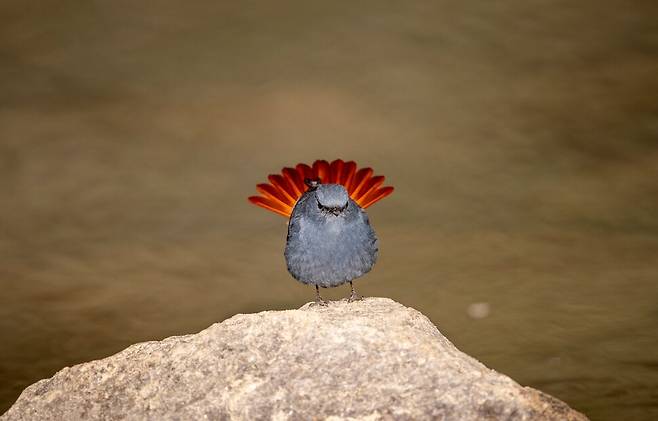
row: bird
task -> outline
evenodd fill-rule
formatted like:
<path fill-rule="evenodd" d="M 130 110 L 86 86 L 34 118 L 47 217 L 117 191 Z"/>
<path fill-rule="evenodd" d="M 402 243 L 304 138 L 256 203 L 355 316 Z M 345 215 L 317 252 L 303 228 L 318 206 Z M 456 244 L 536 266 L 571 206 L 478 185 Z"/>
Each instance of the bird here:
<path fill-rule="evenodd" d="M 354 161 L 335 159 L 331 163 L 326 160 L 315 160 L 311 165 L 300 163 L 293 167 L 284 167 L 279 174 L 269 174 L 267 183 L 257 184 L 256 188 L 260 195 L 248 197 L 248 202 L 288 218 L 288 229 L 284 254 L 288 271 L 292 277 L 302 283 L 315 286 L 316 295 L 315 304 L 328 305 L 320 293 L 320 288 L 330 288 L 349 283 L 351 290 L 348 303 L 362 298 L 355 291 L 353 280 L 369 272 L 377 260 L 380 243 L 364 209 L 386 197 L 395 190 L 392 186 L 382 187 L 384 176 L 374 176 L 373 170 L 368 167 L 359 169 Z"/>

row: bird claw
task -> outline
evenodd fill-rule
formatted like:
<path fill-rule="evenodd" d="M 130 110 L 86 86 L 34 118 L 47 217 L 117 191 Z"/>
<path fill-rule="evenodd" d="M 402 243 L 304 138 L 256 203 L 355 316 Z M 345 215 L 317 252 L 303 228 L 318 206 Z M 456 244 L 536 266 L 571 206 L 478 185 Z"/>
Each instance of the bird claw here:
<path fill-rule="evenodd" d="M 359 295 L 354 292 L 350 295 L 350 296 L 347 301 L 349 303 L 362 300 L 363 298 L 363 297 Z"/>
<path fill-rule="evenodd" d="M 328 306 L 328 302 L 321 298 L 320 299 L 315 301 L 316 302 L 311 303 L 311 306 L 315 307 L 317 306 L 321 307 L 325 307 Z"/>

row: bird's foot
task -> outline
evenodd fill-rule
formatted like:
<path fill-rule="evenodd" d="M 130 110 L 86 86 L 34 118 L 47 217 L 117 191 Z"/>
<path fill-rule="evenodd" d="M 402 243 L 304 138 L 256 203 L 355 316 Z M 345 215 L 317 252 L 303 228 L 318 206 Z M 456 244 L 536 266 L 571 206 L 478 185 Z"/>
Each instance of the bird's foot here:
<path fill-rule="evenodd" d="M 316 299 L 316 301 L 312 303 L 311 304 L 312 307 L 318 307 L 316 306 L 322 307 L 324 307 L 328 306 L 328 302 L 321 298 L 321 297 L 318 299 Z"/>
<path fill-rule="evenodd" d="M 359 301 L 363 299 L 363 297 L 359 295 L 354 291 L 353 291 L 348 299 L 347 298 L 348 303 L 354 302 L 355 301 Z"/>
<path fill-rule="evenodd" d="M 326 306 L 329 304 L 321 297 L 320 292 L 319 285 L 316 284 L 315 286 L 316 294 L 316 300 L 314 304 L 314 306 Z"/>

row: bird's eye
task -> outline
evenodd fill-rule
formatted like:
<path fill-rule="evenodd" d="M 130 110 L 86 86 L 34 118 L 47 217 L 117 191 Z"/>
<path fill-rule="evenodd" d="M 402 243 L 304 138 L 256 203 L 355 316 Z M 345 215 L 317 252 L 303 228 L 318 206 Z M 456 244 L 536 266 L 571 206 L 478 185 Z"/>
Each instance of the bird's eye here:
<path fill-rule="evenodd" d="M 319 200 L 317 200 L 316 202 L 319 210 L 324 213 L 324 212 L 328 212 L 335 213 L 335 214 L 344 212 L 347 209 L 349 202 L 346 202 L 344 206 L 340 207 L 328 207 L 324 205 L 323 206 Z"/>

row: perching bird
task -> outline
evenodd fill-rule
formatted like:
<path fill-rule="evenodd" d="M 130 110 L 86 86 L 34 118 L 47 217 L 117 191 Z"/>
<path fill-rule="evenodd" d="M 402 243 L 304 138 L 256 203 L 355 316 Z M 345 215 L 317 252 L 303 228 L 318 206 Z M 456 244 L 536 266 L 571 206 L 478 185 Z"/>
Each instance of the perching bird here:
<path fill-rule="evenodd" d="M 288 270 L 294 278 L 305 284 L 315 285 L 317 304 L 327 304 L 320 295 L 319 288 L 336 287 L 349 281 L 351 288 L 350 301 L 358 299 L 352 281 L 370 271 L 377 259 L 378 242 L 364 209 L 392 193 L 393 187 L 380 187 L 384 180 L 384 176 L 374 176 L 371 168 L 358 169 L 353 161 L 334 160 L 331 164 L 323 160 L 316 160 L 313 165 L 299 164 L 294 168 L 284 168 L 281 175 L 268 175 L 269 184 L 257 184 L 257 190 L 263 195 L 249 197 L 249 202 L 289 218 L 287 241 L 284 253 Z"/>

